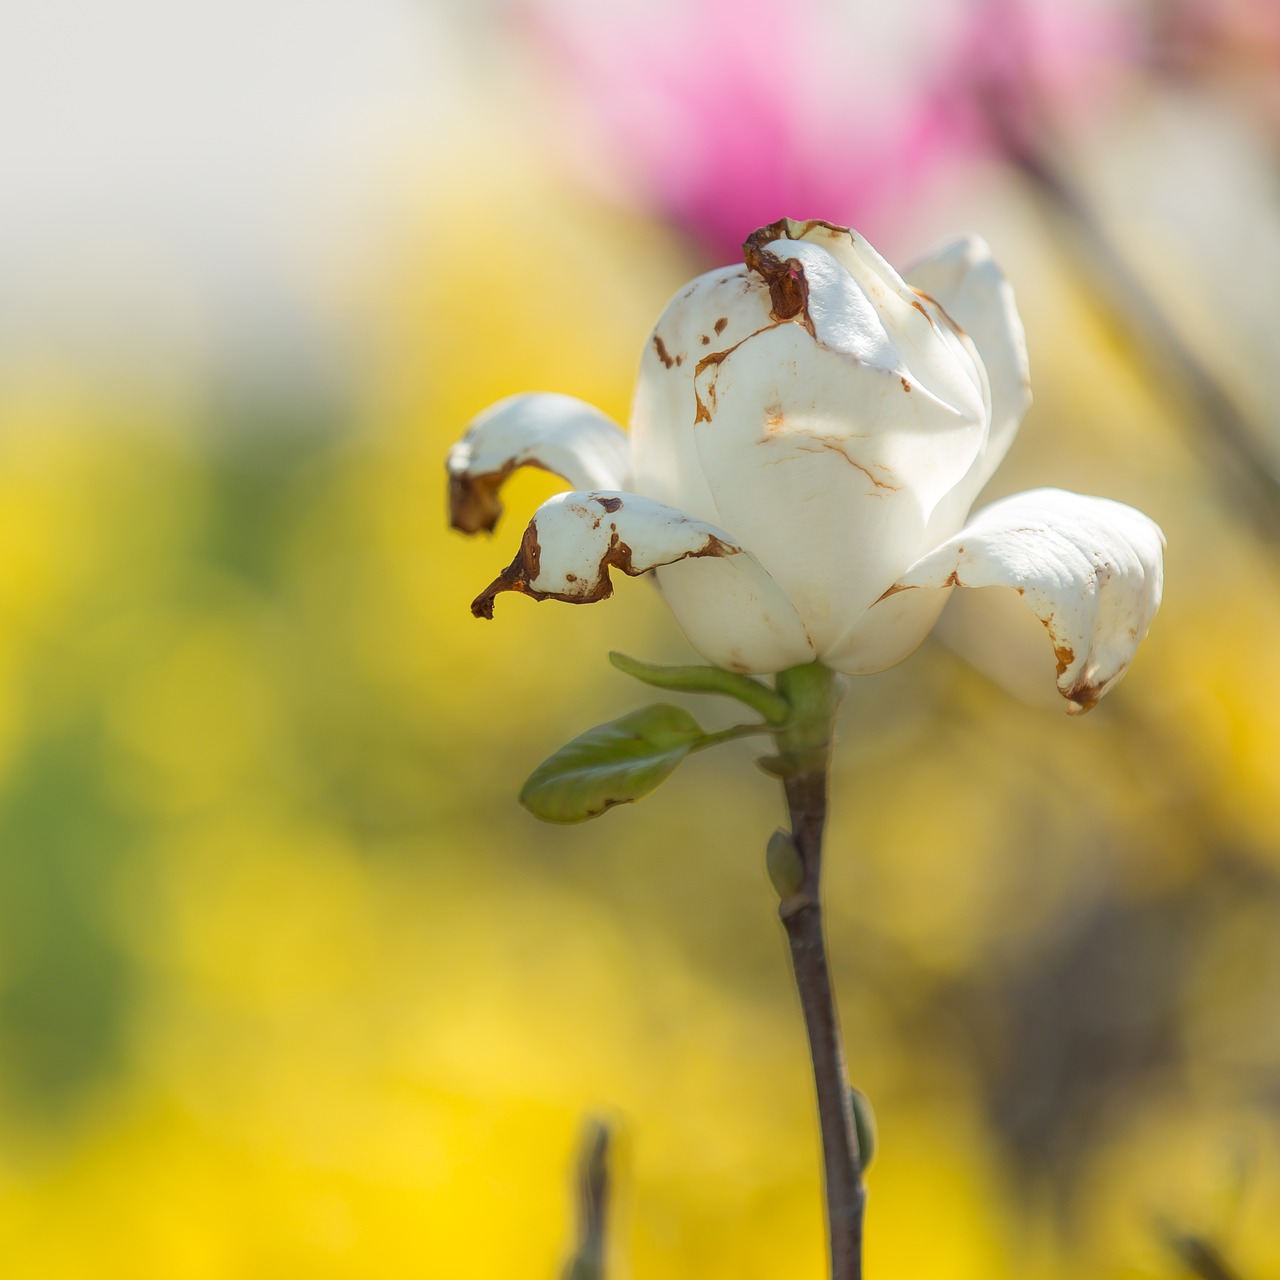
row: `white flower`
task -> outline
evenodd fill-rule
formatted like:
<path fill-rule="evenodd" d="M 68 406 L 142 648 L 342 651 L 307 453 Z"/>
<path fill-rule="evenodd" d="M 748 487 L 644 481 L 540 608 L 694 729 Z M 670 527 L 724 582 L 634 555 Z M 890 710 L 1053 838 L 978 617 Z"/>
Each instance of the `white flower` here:
<path fill-rule="evenodd" d="M 953 585 L 1015 588 L 1049 630 L 1058 664 L 1058 687 L 1076 712 L 1089 709 L 1126 670 L 1161 600 L 1163 536 L 1148 517 L 1120 503 L 1053 490 L 1033 491 L 995 502 L 965 523 L 970 507 L 1004 455 L 1030 402 L 1024 336 L 1010 287 L 980 239 L 960 239 L 911 268 L 910 285 L 855 232 L 820 221 L 782 221 L 757 231 L 745 244 L 745 265 L 714 270 L 694 280 L 668 305 L 644 350 L 628 434 L 591 406 L 562 395 L 524 394 L 496 404 L 474 420 L 448 459 L 453 523 L 466 532 L 493 528 L 501 511 L 497 490 L 514 468 L 529 464 L 557 473 L 575 488 L 538 508 L 512 564 L 473 602 L 473 613 L 489 618 L 502 590 L 584 604 L 611 595 L 610 567 L 633 575 L 650 571 L 694 648 L 709 662 L 738 672 L 767 673 L 816 660 L 849 675 L 880 671 L 908 657 L 932 627 Z"/>

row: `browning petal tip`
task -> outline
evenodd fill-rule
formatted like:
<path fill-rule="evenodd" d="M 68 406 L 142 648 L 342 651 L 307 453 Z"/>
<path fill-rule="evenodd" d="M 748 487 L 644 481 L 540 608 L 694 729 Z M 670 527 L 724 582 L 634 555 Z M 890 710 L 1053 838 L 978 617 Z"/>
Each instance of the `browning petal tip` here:
<path fill-rule="evenodd" d="M 803 267 L 797 259 L 785 259 L 766 246 L 778 239 L 801 239 L 809 224 L 802 227 L 800 236 L 795 234 L 797 225 L 793 220 L 784 218 L 753 231 L 743 244 L 744 261 L 747 267 L 762 278 L 770 291 L 772 318 L 778 322 L 796 320 L 814 334 L 814 326 L 808 311 L 808 284 Z"/>
<path fill-rule="evenodd" d="M 504 510 L 498 491 L 504 477 L 499 474 L 478 475 L 450 474 L 448 495 L 451 527 L 466 534 L 493 531 Z"/>

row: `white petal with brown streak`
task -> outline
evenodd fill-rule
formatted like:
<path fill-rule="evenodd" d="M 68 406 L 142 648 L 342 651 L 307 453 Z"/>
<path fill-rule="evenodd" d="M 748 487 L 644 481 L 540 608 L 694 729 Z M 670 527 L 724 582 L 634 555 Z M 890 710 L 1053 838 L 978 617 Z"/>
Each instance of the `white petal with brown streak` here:
<path fill-rule="evenodd" d="M 913 286 L 926 294 L 972 339 L 987 372 L 991 397 L 992 419 L 990 435 L 979 473 L 974 478 L 971 501 L 986 483 L 1004 457 L 1032 400 L 1024 329 L 1016 307 L 1012 287 L 993 258 L 985 240 L 971 234 L 951 241 L 907 269 L 905 274 Z"/>
<path fill-rule="evenodd" d="M 558 494 L 540 507 L 527 528 L 515 559 L 471 605 L 476 616 L 492 617 L 495 597 L 505 591 L 581 604 L 607 599 L 612 593 L 611 568 L 633 576 L 664 566 L 663 587 L 672 610 L 692 644 L 708 661 L 728 669 L 763 672 L 812 660 L 814 655 L 804 628 L 783 592 L 754 559 L 727 532 L 662 503 L 632 493 L 599 491 Z"/>
<path fill-rule="evenodd" d="M 1089 710 L 1125 673 L 1159 606 L 1162 592 L 1164 538 L 1158 526 L 1141 512 L 1115 501 L 1044 488 L 1016 495 L 983 508 L 962 531 L 912 566 L 886 595 L 886 604 L 897 591 L 918 588 L 1005 586 L 1015 588 L 1049 630 L 1058 664 L 1057 685 L 1074 714 Z"/>
<path fill-rule="evenodd" d="M 890 334 L 860 285 L 829 253 L 806 241 L 785 241 L 769 246 L 803 268 L 808 308 L 806 317 L 773 324 L 708 362 L 696 381 L 704 418 L 693 428 L 698 457 L 724 524 L 754 551 L 791 598 L 820 653 L 833 645 L 895 580 L 896 575 L 938 541 L 925 536 L 932 511 L 981 454 L 987 431 L 984 376 L 971 355 L 947 329 L 904 302 L 904 329 Z M 915 358 L 909 362 L 895 343 L 908 332 Z M 945 400 L 928 388 L 947 389 Z"/>

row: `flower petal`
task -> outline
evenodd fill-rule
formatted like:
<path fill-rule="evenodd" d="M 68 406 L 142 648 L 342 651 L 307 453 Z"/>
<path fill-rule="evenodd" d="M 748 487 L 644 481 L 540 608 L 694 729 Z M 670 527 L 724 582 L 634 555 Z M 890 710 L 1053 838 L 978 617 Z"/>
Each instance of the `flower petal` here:
<path fill-rule="evenodd" d="M 746 552 L 727 560 L 685 560 L 659 568 L 655 576 L 664 599 L 693 647 L 706 661 L 729 670 L 752 674 L 769 674 L 814 661 L 817 654 L 805 626 L 787 594 L 750 553 Z"/>
<path fill-rule="evenodd" d="M 806 311 L 796 319 L 773 324 L 699 363 L 694 382 L 700 419 L 693 428 L 697 454 L 724 526 L 732 529 L 788 593 L 820 654 L 848 630 L 907 566 L 963 521 L 963 510 L 934 537 L 926 536 L 932 513 L 980 456 L 988 430 L 984 378 L 976 361 L 945 325 L 904 302 L 904 329 L 889 332 L 866 290 L 888 288 L 868 273 L 865 289 L 832 254 L 813 242 L 787 240 L 771 245 L 795 264 L 808 294 Z M 916 358 L 908 360 L 898 342 L 908 333 Z"/>
<path fill-rule="evenodd" d="M 705 520 L 723 523 L 701 468 L 693 432 L 698 409 L 694 381 L 698 371 L 714 353 L 732 350 L 745 339 L 771 324 L 768 289 L 743 265 L 737 264 L 700 275 L 670 300 L 658 321 L 643 352 L 629 421 L 632 447 L 632 486 L 639 491 Z"/>
<path fill-rule="evenodd" d="M 921 297 L 857 231 L 818 220 L 799 223 L 784 218 L 775 228 L 785 228 L 785 236 L 766 246 L 780 258 L 798 260 L 805 270 L 808 308 L 818 341 L 895 375 L 905 375 L 920 389 L 948 405 L 967 406 L 983 417 L 982 393 L 981 372 L 974 374 L 974 349 L 946 314 L 940 314 L 929 297 Z M 822 260 L 812 249 L 820 249 L 842 267 L 847 278 L 843 289 L 815 288 L 814 270 Z"/>
<path fill-rule="evenodd" d="M 972 492 L 975 497 L 1003 459 L 1031 402 L 1029 369 L 1024 331 L 1010 284 L 992 257 L 988 244 L 979 237 L 970 235 L 953 240 L 908 268 L 904 274 L 914 287 L 932 299 L 973 340 L 988 374 L 992 406 L 992 425 L 987 447 Z"/>
<path fill-rule="evenodd" d="M 467 533 L 494 529 L 503 509 L 498 493 L 505 479 L 519 466 L 534 466 L 561 476 L 575 489 L 623 487 L 628 481 L 629 440 L 625 433 L 603 413 L 580 399 L 553 393 L 530 393 L 510 397 L 491 406 L 472 421 L 461 441 L 454 445 L 447 458 L 452 526 Z"/>
<path fill-rule="evenodd" d="M 913 653 L 932 629 L 947 601 L 949 592 L 919 591 L 895 591 L 891 588 L 881 599 L 859 616 L 848 629 L 820 653 L 820 659 L 833 670 L 849 675 L 870 675 L 895 666 Z"/>
<path fill-rule="evenodd" d="M 1091 709 L 1127 669 L 1158 608 L 1162 594 L 1164 538 L 1158 526 L 1141 512 L 1117 502 L 1044 488 L 1019 494 L 987 506 L 959 533 L 912 566 L 885 595 L 888 602 L 899 591 L 914 588 L 1009 586 L 1015 588 L 1049 630 L 1058 662 L 1057 684 L 1074 715 Z"/>
<path fill-rule="evenodd" d="M 634 577 L 663 565 L 661 587 L 678 621 L 694 646 L 709 662 L 732 670 L 773 671 L 813 659 L 813 651 L 800 620 L 782 592 L 754 558 L 722 530 L 673 508 L 632 493 L 598 491 L 557 494 L 538 509 L 526 530 L 515 559 L 471 605 L 474 615 L 491 619 L 496 595 L 514 590 L 538 600 L 551 599 L 580 604 L 596 602 L 612 595 L 611 567 Z"/>

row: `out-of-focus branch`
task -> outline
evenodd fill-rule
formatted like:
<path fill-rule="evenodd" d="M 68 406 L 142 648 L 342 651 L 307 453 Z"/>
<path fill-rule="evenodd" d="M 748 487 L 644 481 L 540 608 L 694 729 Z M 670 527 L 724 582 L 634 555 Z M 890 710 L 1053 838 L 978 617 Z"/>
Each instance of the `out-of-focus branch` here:
<path fill-rule="evenodd" d="M 1260 443 L 1261 432 L 1253 426 L 1220 381 L 1170 319 L 1107 236 L 1100 223 L 1079 192 L 1042 157 L 1025 150 L 1011 157 L 1045 202 L 1063 233 L 1062 240 L 1093 292 L 1117 323 L 1137 340 L 1135 344 L 1188 432 L 1189 440 L 1228 499 L 1231 510 L 1245 508 L 1254 527 L 1273 542 L 1280 543 L 1280 476 Z"/>
<path fill-rule="evenodd" d="M 577 1243 L 573 1254 L 562 1271 L 562 1280 L 603 1280 L 605 1273 L 606 1235 L 610 1175 L 609 1160 L 612 1136 L 609 1126 L 601 1120 L 593 1120 L 587 1125 L 581 1142 L 577 1175 Z"/>
<path fill-rule="evenodd" d="M 1229 1265 L 1218 1247 L 1204 1237 L 1178 1229 L 1167 1220 L 1159 1219 L 1155 1224 L 1156 1231 L 1162 1241 L 1187 1272 L 1199 1280 L 1241 1280 L 1240 1274 Z"/>
<path fill-rule="evenodd" d="M 997 150 L 1027 181 L 1040 200 L 1065 249 L 1099 304 L 1118 328 L 1132 337 L 1134 346 L 1212 480 L 1216 482 L 1231 512 L 1242 512 L 1273 549 L 1280 552 L 1280 461 L 1268 455 L 1258 424 L 1252 423 L 1217 376 L 1171 319 L 1116 246 L 1082 192 L 1050 158 L 1055 125 L 1030 70 L 1032 59 L 1005 59 L 998 74 L 971 85 Z M 1026 39 L 1023 13 L 1016 1 L 1001 8 L 1008 41 Z"/>

